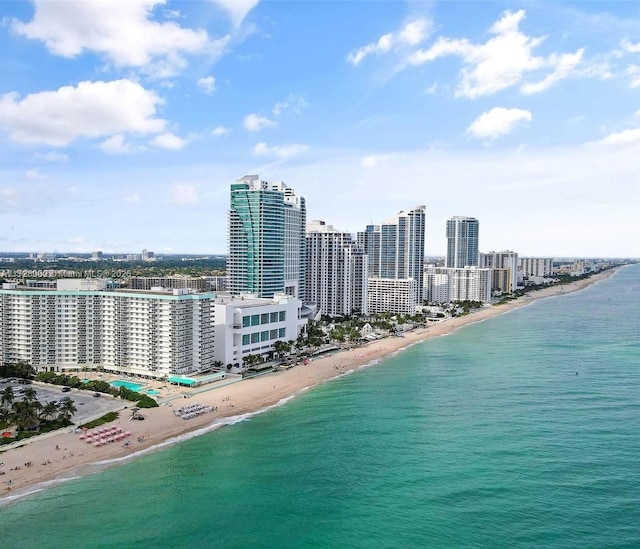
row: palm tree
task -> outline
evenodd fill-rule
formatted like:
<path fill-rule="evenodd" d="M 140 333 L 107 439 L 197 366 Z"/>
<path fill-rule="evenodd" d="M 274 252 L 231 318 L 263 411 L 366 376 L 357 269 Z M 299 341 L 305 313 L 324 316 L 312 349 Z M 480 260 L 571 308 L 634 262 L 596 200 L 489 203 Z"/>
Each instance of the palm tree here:
<path fill-rule="evenodd" d="M 40 417 L 45 420 L 48 421 L 52 420 L 58 413 L 58 409 L 55 401 L 50 401 L 42 407 L 40 413 Z"/>
<path fill-rule="evenodd" d="M 18 401 L 13 404 L 9 419 L 9 423 L 15 424 L 20 431 L 33 429 L 38 427 L 39 423 L 38 415 L 34 407 L 24 401 Z"/>
<path fill-rule="evenodd" d="M 36 398 L 37 394 L 35 390 L 35 389 L 31 388 L 27 388 L 24 392 L 23 401 L 26 403 L 30 404 L 36 401 Z"/>
<path fill-rule="evenodd" d="M 6 387 L 2 392 L 2 396 L 0 397 L 0 401 L 3 407 L 9 408 L 14 401 L 14 395 L 12 387 Z"/>
<path fill-rule="evenodd" d="M 71 417 L 78 411 L 75 405 L 73 400 L 69 399 L 65 399 L 62 404 L 59 410 L 58 415 L 58 419 L 66 422 L 70 421 Z"/>

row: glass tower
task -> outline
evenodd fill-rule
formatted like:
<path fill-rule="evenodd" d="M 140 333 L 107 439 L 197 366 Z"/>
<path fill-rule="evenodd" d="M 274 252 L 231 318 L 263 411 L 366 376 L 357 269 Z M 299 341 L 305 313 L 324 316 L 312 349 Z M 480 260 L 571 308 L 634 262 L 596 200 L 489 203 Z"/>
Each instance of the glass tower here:
<path fill-rule="evenodd" d="M 229 253 L 227 269 L 231 294 L 250 293 L 269 299 L 276 293 L 284 292 L 301 299 L 304 295 L 305 256 L 304 252 L 306 212 L 304 199 L 295 197 L 294 191 L 281 182 L 271 183 L 260 180 L 257 175 L 248 175 L 231 184 L 229 223 Z"/>
<path fill-rule="evenodd" d="M 449 268 L 463 268 L 469 266 L 478 266 L 478 257 L 479 223 L 477 219 L 470 217 L 457 216 L 448 220 L 446 228 L 447 246 L 447 254 L 445 266 Z"/>

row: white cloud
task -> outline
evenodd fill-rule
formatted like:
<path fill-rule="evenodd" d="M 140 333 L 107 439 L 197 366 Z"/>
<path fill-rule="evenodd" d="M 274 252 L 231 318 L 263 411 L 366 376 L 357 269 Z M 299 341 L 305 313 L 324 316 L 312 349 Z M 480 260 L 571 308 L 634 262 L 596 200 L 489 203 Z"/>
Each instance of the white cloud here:
<path fill-rule="evenodd" d="M 210 94 L 216 91 L 215 79 L 212 75 L 198 79 L 198 86 L 203 89 L 205 93 Z"/>
<path fill-rule="evenodd" d="M 621 43 L 621 47 L 622 47 L 624 51 L 631 53 L 640 53 L 640 43 L 633 44 L 627 40 L 625 40 Z"/>
<path fill-rule="evenodd" d="M 37 179 L 39 180 L 46 179 L 46 175 L 41 172 L 40 170 L 36 169 L 31 169 L 26 172 L 25 175 L 28 179 Z"/>
<path fill-rule="evenodd" d="M 386 163 L 387 157 L 383 155 L 370 155 L 365 157 L 361 161 L 361 166 L 366 169 L 371 169 L 376 168 Z"/>
<path fill-rule="evenodd" d="M 583 49 L 571 54 L 553 54 L 546 58 L 533 55 L 533 50 L 543 42 L 544 37 L 529 37 L 520 31 L 519 24 L 525 17 L 525 10 L 515 12 L 507 11 L 489 30 L 494 36 L 482 44 L 474 44 L 466 39 L 439 38 L 430 48 L 417 50 L 408 59 L 409 65 L 419 65 L 433 61 L 441 57 L 452 55 L 462 57 L 464 64 L 459 76 L 460 81 L 455 93 L 456 97 L 465 97 L 473 99 L 485 95 L 489 95 L 522 82 L 526 74 L 551 69 L 552 73 L 539 82 L 523 86 L 523 92 L 532 93 L 546 89 L 556 82 L 572 74 L 581 62 Z"/>
<path fill-rule="evenodd" d="M 292 94 L 290 94 L 284 101 L 276 103 L 273 108 L 272 111 L 275 116 L 279 116 L 284 111 L 288 109 L 292 110 L 299 115 L 302 111 L 310 106 L 304 97 Z"/>
<path fill-rule="evenodd" d="M 218 126 L 212 131 L 212 135 L 215 136 L 222 136 L 230 133 L 232 129 L 222 126 Z"/>
<path fill-rule="evenodd" d="M 22 36 L 43 41 L 52 54 L 73 58 L 87 51 L 92 51 L 106 56 L 109 61 L 120 67 L 149 67 L 156 63 L 162 64 L 162 73 L 173 73 L 186 65 L 182 55 L 208 51 L 223 44 L 210 43 L 206 31 L 183 28 L 173 21 L 159 22 L 151 20 L 153 10 L 158 5 L 164 4 L 163 0 L 91 1 L 79 0 L 66 0 L 62 2 L 51 2 L 47 0 L 35 0 L 35 14 L 30 22 L 13 21 L 13 30 Z"/>
<path fill-rule="evenodd" d="M 607 136 L 600 141 L 601 144 L 608 145 L 627 145 L 634 144 L 640 141 L 640 129 L 630 129 L 619 132 L 613 133 Z"/>
<path fill-rule="evenodd" d="M 69 159 L 68 155 L 64 154 L 55 151 L 51 151 L 47 153 L 39 153 L 34 156 L 41 161 L 49 162 L 62 163 L 66 163 Z"/>
<path fill-rule="evenodd" d="M 243 124 L 246 130 L 252 132 L 257 132 L 269 127 L 273 127 L 277 125 L 277 123 L 265 117 L 253 113 L 244 117 Z"/>
<path fill-rule="evenodd" d="M 248 14 L 259 2 L 259 0 L 211 0 L 226 11 L 235 25 L 239 26 Z"/>
<path fill-rule="evenodd" d="M 554 71 L 539 82 L 522 84 L 521 91 L 525 94 L 532 94 L 544 91 L 558 81 L 563 79 L 570 75 L 582 61 L 584 49 L 581 49 L 572 54 L 564 54 L 557 56 L 555 54 L 551 56 L 551 64 L 556 66 Z"/>
<path fill-rule="evenodd" d="M 0 96 L 0 127 L 7 130 L 11 139 L 20 143 L 66 146 L 79 137 L 93 138 L 106 136 L 123 132 L 142 134 L 157 133 L 164 129 L 166 121 L 155 117 L 157 106 L 163 104 L 163 100 L 154 93 L 127 79 L 108 82 L 80 82 L 76 87 L 64 86 L 55 91 L 49 91 L 31 94 L 20 100 L 17 93 L 10 93 Z"/>
<path fill-rule="evenodd" d="M 188 142 L 187 140 L 175 135 L 171 133 L 164 133 L 156 136 L 151 142 L 151 144 L 157 147 L 170 150 L 180 150 L 186 146 Z"/>
<path fill-rule="evenodd" d="M 131 152 L 131 144 L 126 142 L 124 136 L 120 133 L 109 138 L 104 141 L 99 145 L 100 149 L 109 154 L 127 154 Z"/>
<path fill-rule="evenodd" d="M 415 46 L 421 42 L 431 33 L 432 27 L 432 23 L 426 19 L 417 19 L 410 22 L 396 32 L 384 34 L 375 42 L 366 45 L 354 50 L 348 54 L 347 59 L 352 65 L 356 66 L 368 56 L 374 54 L 379 54 L 388 52 L 393 49 L 411 46 Z"/>
<path fill-rule="evenodd" d="M 528 122 L 532 120 L 532 116 L 531 112 L 521 109 L 514 108 L 510 109 L 497 107 L 480 115 L 467 129 L 467 133 L 479 138 L 488 138 L 493 139 L 501 135 L 509 133 L 515 126 L 524 121 Z"/>
<path fill-rule="evenodd" d="M 631 76 L 631 80 L 629 86 L 633 89 L 640 87 L 640 67 L 632 64 L 626 68 L 625 73 L 627 76 Z"/>
<path fill-rule="evenodd" d="M 431 31 L 432 26 L 430 22 L 424 19 L 420 19 L 411 22 L 404 27 L 398 34 L 398 38 L 400 41 L 413 46 L 422 42 Z"/>
<path fill-rule="evenodd" d="M 253 149 L 253 154 L 256 156 L 272 156 L 281 159 L 287 159 L 305 152 L 308 150 L 308 146 L 301 144 L 289 144 L 280 146 L 276 145 L 269 148 L 266 143 L 262 142 L 255 145 Z"/>
<path fill-rule="evenodd" d="M 194 204 L 199 202 L 199 194 L 197 188 L 191 184 L 175 184 L 170 189 L 169 194 L 170 202 L 174 204 L 181 205 Z"/>

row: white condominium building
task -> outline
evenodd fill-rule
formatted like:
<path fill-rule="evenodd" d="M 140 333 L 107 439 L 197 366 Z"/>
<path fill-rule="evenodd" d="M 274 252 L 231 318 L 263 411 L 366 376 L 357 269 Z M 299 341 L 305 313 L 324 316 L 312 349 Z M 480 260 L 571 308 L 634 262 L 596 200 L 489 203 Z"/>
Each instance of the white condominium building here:
<path fill-rule="evenodd" d="M 531 276 L 536 277 L 549 277 L 553 275 L 553 258 L 531 258 L 521 257 L 518 261 L 520 271 L 523 277 L 527 278 Z"/>
<path fill-rule="evenodd" d="M 355 313 L 364 314 L 368 313 L 367 298 L 367 279 L 368 267 L 366 254 L 358 248 L 351 234 L 338 231 L 323 221 L 314 220 L 307 226 L 306 263 L 307 267 L 306 282 L 306 302 L 315 304 L 321 313 L 330 316 L 343 316 Z"/>
<path fill-rule="evenodd" d="M 39 371 L 64 371 L 101 368 L 108 371 L 160 378 L 171 375 L 191 375 L 211 370 L 214 366 L 215 294 L 194 294 L 184 290 L 169 292 L 119 290 L 113 291 L 103 290 L 93 281 L 71 280 L 59 282 L 58 290 L 41 290 L 23 289 L 6 284 L 0 292 L 0 359 L 4 362 L 26 361 Z"/>
<path fill-rule="evenodd" d="M 501 291 L 507 293 L 512 293 L 516 289 L 518 282 L 518 253 L 509 250 L 498 252 L 480 253 L 478 266 L 482 268 L 489 268 L 494 270 L 494 275 L 492 279 L 492 289 Z"/>
<path fill-rule="evenodd" d="M 382 313 L 387 312 L 395 314 L 412 315 L 416 313 L 417 302 L 416 301 L 415 282 L 413 278 L 404 279 L 386 278 L 369 277 L 368 282 L 368 309 L 369 313 Z"/>
<path fill-rule="evenodd" d="M 402 211 L 379 225 L 368 225 L 364 232 L 358 233 L 358 244 L 368 256 L 368 264 L 369 276 L 381 279 L 411 279 L 415 280 L 414 289 L 415 294 L 413 299 L 415 303 L 422 303 L 424 260 L 425 230 L 425 206 L 417 206 L 409 210 Z"/>
<path fill-rule="evenodd" d="M 431 297 L 430 302 L 479 301 L 485 303 L 491 301 L 492 270 L 474 267 L 467 267 L 458 269 L 438 267 L 426 267 L 425 272 L 425 279 L 427 286 L 424 293 Z M 448 299 L 442 299 L 448 296 Z"/>
<path fill-rule="evenodd" d="M 295 341 L 306 325 L 306 319 L 301 318 L 302 301 L 286 294 L 276 294 L 272 299 L 258 298 L 251 295 L 231 296 L 233 295 L 219 296 L 215 301 L 216 333 L 215 359 L 224 365 L 243 366 L 243 358 L 249 355 L 268 355 L 273 352 L 276 341 Z"/>

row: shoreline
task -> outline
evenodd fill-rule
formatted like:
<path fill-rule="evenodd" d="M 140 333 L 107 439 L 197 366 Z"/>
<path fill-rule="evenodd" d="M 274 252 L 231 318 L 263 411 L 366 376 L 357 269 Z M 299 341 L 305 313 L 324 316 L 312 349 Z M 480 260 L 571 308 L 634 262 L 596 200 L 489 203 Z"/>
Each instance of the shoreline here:
<path fill-rule="evenodd" d="M 355 349 L 340 351 L 325 357 L 315 358 L 306 365 L 299 365 L 288 370 L 268 374 L 223 387 L 215 387 L 182 400 L 174 400 L 170 406 L 141 410 L 145 417 L 145 421 L 130 421 L 127 408 L 121 410 L 119 419 L 109 424 L 131 432 L 131 436 L 124 440 L 97 447 L 86 443 L 70 428 L 53 436 L 38 438 L 23 446 L 5 451 L 0 450 L 0 487 L 0 507 L 51 486 L 90 474 L 124 463 L 148 453 L 240 421 L 285 404 L 302 393 L 326 381 L 346 375 L 356 370 L 376 363 L 411 346 L 431 338 L 450 334 L 465 326 L 491 318 L 528 305 L 544 298 L 560 296 L 582 290 L 613 275 L 622 267 L 616 267 L 581 280 L 538 290 L 501 305 L 487 306 L 466 316 L 447 319 L 424 328 L 418 328 L 399 337 L 390 336 Z M 196 404 L 214 407 L 214 411 L 186 420 L 176 416 L 173 412 L 181 407 Z M 127 441 L 131 444 L 126 447 L 122 444 Z"/>

